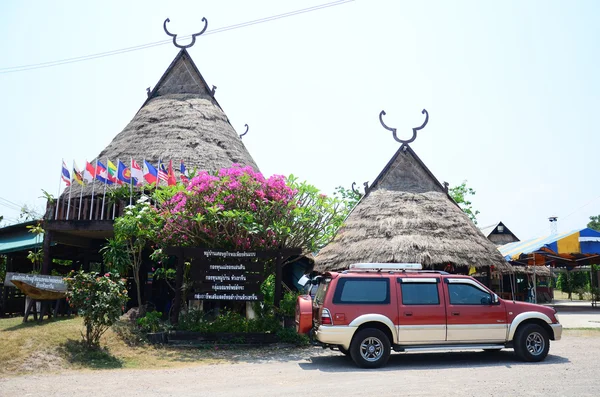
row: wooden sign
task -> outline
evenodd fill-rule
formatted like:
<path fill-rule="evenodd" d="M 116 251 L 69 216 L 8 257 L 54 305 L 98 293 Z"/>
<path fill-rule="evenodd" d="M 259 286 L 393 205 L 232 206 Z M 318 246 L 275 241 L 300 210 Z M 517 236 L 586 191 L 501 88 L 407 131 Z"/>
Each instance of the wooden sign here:
<path fill-rule="evenodd" d="M 50 291 L 59 292 L 65 292 L 67 289 L 67 285 L 63 282 L 63 277 L 55 276 L 32 274 L 28 274 L 8 272 L 6 275 L 4 283 L 5 286 L 16 286 L 11 281 L 19 281 L 27 284 L 33 287 Z"/>

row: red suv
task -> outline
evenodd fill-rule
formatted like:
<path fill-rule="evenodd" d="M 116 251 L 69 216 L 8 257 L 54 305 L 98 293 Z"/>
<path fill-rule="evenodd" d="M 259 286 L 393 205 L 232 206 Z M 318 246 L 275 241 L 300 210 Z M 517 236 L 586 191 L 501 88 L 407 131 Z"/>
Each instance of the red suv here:
<path fill-rule="evenodd" d="M 345 354 L 349 354 L 358 366 L 368 368 L 380 367 L 386 363 L 392 350 L 397 351 L 456 350 L 479 349 L 493 351 L 505 348 L 513 348 L 518 357 L 526 361 L 541 361 L 547 356 L 549 349 L 549 340 L 560 340 L 562 332 L 562 327 L 553 308 L 528 303 L 503 300 L 474 278 L 437 271 L 423 271 L 420 264 L 354 264 L 347 271 L 326 273 L 319 278 L 318 288 L 313 300 L 310 295 L 299 296 L 296 308 L 296 325 L 299 333 L 309 333 L 314 344 L 337 349 Z"/>

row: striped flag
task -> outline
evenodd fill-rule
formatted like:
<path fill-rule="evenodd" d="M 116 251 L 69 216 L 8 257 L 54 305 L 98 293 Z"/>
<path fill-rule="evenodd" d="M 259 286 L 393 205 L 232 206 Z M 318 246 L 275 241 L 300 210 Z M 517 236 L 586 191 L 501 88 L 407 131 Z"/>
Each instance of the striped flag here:
<path fill-rule="evenodd" d="M 64 161 L 63 159 L 62 166 L 62 179 L 66 184 L 67 187 L 71 185 L 71 179 L 70 174 Z"/>
<path fill-rule="evenodd" d="M 158 177 L 159 181 L 163 181 L 167 183 L 168 184 L 169 179 L 169 175 L 166 169 L 165 168 L 164 164 L 160 162 L 160 159 L 159 162 Z"/>
<path fill-rule="evenodd" d="M 107 162 L 108 168 L 107 166 L 108 176 L 108 180 L 114 183 L 122 184 L 121 183 L 121 181 L 117 178 L 117 174 L 118 170 L 117 166 L 114 164 L 108 159 L 107 158 Z"/>

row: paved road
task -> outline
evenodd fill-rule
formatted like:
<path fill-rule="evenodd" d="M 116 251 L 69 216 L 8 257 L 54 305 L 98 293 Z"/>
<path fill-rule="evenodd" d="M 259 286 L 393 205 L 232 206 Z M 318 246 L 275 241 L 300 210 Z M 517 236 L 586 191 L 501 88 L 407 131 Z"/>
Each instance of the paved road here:
<path fill-rule="evenodd" d="M 497 353 L 471 352 L 453 353 L 393 354 L 387 367 L 377 370 L 363 370 L 356 368 L 352 362 L 340 354 L 315 348 L 278 356 L 263 361 L 251 359 L 229 364 L 205 365 L 165 370 L 123 370 L 72 372 L 58 375 L 17 377 L 0 380 L 0 396 L 7 396 L 135 396 L 323 396 L 389 396 L 406 395 L 429 396 L 600 396 L 600 372 L 598 365 L 600 350 L 600 334 L 596 331 L 569 331 L 562 341 L 553 343 L 548 358 L 542 363 L 524 363 L 517 361 L 510 350 Z"/>

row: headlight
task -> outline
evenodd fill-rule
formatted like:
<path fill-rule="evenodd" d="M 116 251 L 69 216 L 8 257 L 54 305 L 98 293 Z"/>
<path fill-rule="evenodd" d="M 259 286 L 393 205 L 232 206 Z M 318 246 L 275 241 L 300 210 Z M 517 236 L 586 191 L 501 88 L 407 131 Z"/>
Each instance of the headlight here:
<path fill-rule="evenodd" d="M 555 312 L 554 316 L 556 320 L 557 323 L 560 323 L 558 314 L 556 313 Z"/>

